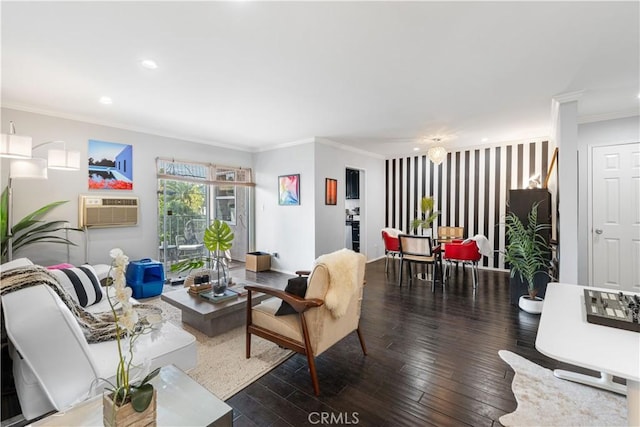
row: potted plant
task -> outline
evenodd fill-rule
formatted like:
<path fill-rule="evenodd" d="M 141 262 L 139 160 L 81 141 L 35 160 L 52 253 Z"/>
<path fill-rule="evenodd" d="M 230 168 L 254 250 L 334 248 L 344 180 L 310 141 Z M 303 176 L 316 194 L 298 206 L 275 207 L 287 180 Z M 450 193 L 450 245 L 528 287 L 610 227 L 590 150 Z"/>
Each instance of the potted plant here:
<path fill-rule="evenodd" d="M 35 243 L 52 243 L 77 246 L 74 242 L 65 237 L 60 236 L 59 233 L 69 231 L 69 230 L 83 232 L 82 229 L 67 227 L 68 222 L 63 220 L 45 221 L 41 219 L 51 211 L 62 204 L 67 203 L 67 201 L 59 201 L 48 204 L 27 215 L 16 223 L 12 225 L 10 234 L 8 221 L 9 197 L 7 188 L 5 188 L 0 197 L 0 241 L 1 251 L 0 262 L 5 263 L 8 259 L 8 243 L 11 238 L 12 242 L 12 251 L 16 252 L 21 249 Z"/>
<path fill-rule="evenodd" d="M 522 283 L 526 283 L 528 294 L 520 297 L 519 302 L 520 308 L 531 313 L 541 313 L 542 298 L 537 297 L 538 291 L 538 286 L 542 283 L 546 285 L 550 277 L 549 273 L 550 257 L 550 248 L 547 242 L 541 234 L 541 230 L 550 229 L 550 224 L 538 224 L 537 213 L 539 202 L 532 204 L 531 210 L 528 215 L 528 222 L 525 226 L 518 216 L 512 212 L 508 213 L 505 221 L 506 245 L 503 253 L 505 261 L 510 264 L 510 275 L 512 279 L 518 279 Z"/>
<path fill-rule="evenodd" d="M 419 216 L 413 219 L 411 223 L 411 231 L 417 233 L 419 228 L 423 232 L 430 229 L 431 225 L 440 213 L 439 211 L 433 211 L 435 203 L 433 197 L 422 197 L 420 204 L 420 212 Z"/>
<path fill-rule="evenodd" d="M 209 278 L 212 284 L 214 295 L 222 295 L 230 282 L 230 278 L 224 253 L 231 248 L 235 236 L 229 225 L 225 222 L 216 218 L 211 225 L 205 230 L 204 237 L 204 246 L 209 250 L 209 257 L 195 257 L 181 261 L 172 265 L 171 271 L 178 272 L 201 268 L 208 262 L 211 269 L 212 276 Z"/>

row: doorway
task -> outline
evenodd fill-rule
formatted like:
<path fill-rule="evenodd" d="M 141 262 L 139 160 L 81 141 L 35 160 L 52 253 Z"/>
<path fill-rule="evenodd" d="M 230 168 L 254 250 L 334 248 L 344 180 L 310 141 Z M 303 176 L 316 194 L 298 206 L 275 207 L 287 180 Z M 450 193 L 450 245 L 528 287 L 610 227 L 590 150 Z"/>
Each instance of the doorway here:
<path fill-rule="evenodd" d="M 366 248 L 365 242 L 364 213 L 365 175 L 364 171 L 356 168 L 346 167 L 345 172 L 345 247 L 356 252 L 365 252 L 364 248 Z"/>
<path fill-rule="evenodd" d="M 591 164 L 592 190 L 590 201 L 591 225 L 590 229 L 591 235 L 592 285 L 616 289 L 622 291 L 640 292 L 640 229 L 640 143 L 592 147 L 592 163 Z"/>

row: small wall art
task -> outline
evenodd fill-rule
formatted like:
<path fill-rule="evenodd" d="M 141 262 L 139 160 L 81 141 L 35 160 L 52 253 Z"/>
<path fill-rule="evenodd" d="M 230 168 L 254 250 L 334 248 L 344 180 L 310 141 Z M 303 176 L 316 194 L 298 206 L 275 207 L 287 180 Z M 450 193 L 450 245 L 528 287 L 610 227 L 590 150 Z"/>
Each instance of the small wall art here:
<path fill-rule="evenodd" d="M 325 205 L 337 205 L 337 179 L 325 178 Z"/>
<path fill-rule="evenodd" d="M 283 175 L 278 177 L 278 199 L 279 205 L 300 205 L 300 174 L 292 174 L 290 175 Z"/>
<path fill-rule="evenodd" d="M 91 190 L 133 190 L 133 176 L 132 145 L 93 140 L 89 140 L 88 157 L 88 188 Z"/>

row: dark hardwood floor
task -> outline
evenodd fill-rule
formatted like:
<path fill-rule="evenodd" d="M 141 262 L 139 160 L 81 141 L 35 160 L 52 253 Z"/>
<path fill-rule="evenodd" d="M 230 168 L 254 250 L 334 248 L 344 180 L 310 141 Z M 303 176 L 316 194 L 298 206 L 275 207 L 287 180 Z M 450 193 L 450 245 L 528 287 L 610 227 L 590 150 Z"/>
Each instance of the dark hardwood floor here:
<path fill-rule="evenodd" d="M 351 334 L 316 359 L 321 394 L 318 398 L 313 394 L 305 356 L 296 354 L 266 375 L 226 401 L 234 410 L 234 426 L 360 425 L 365 426 L 499 426 L 498 417 L 517 408 L 511 389 L 513 370 L 497 356 L 500 349 L 509 350 L 550 369 L 570 367 L 538 353 L 534 347 L 539 316 L 526 313 L 509 304 L 508 273 L 480 269 L 478 290 L 474 296 L 469 270 L 464 275 L 462 267 L 453 273 L 446 289 L 437 284 L 435 293 L 431 292 L 430 282 L 415 280 L 412 286 L 397 287 L 397 264 L 384 273 L 384 259 L 367 264 L 365 294 L 362 307 L 361 326 L 369 355 L 363 356 L 356 333 Z M 595 373 L 573 368 L 579 372 Z"/>

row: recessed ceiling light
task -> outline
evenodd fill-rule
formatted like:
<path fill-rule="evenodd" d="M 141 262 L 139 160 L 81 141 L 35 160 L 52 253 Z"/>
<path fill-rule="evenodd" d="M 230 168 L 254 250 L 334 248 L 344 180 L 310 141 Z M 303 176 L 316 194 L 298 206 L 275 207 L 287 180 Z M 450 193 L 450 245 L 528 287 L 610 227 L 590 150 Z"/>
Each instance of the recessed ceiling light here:
<path fill-rule="evenodd" d="M 112 104 L 112 100 L 111 98 L 106 96 L 102 96 L 99 100 L 100 103 L 105 105 L 109 105 Z"/>
<path fill-rule="evenodd" d="M 415 147 L 414 146 L 413 151 L 418 151 L 421 149 L 419 147 Z"/>
<path fill-rule="evenodd" d="M 147 69 L 154 70 L 158 68 L 158 66 L 156 62 L 152 60 L 146 59 L 148 60 L 142 60 L 141 63 L 142 67 L 146 68 Z"/>
<path fill-rule="evenodd" d="M 481 139 L 481 142 L 488 142 L 489 138 L 485 137 Z"/>

